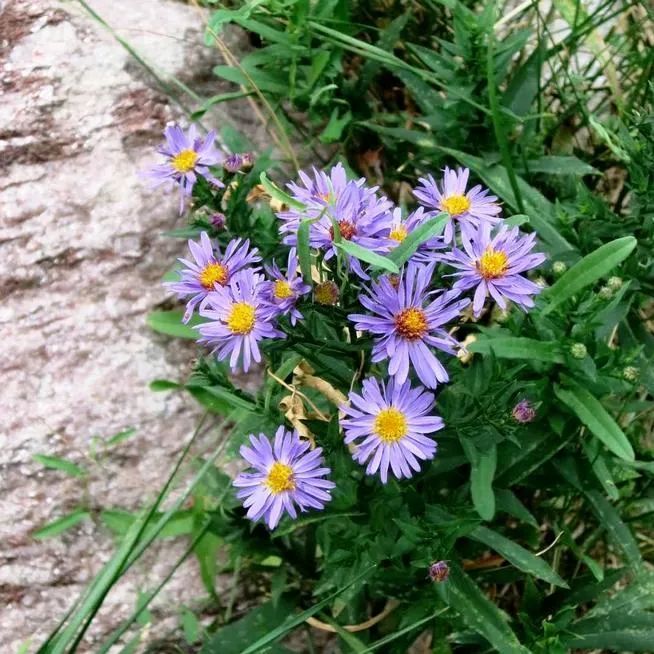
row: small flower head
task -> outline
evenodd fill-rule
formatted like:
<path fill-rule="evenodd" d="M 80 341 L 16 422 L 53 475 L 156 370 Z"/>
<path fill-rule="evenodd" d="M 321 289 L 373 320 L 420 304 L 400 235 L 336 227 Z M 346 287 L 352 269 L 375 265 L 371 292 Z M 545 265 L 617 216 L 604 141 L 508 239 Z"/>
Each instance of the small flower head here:
<path fill-rule="evenodd" d="M 329 306 L 333 306 L 337 304 L 339 300 L 340 294 L 338 287 L 333 281 L 326 281 L 316 285 L 314 289 L 314 297 L 316 302 L 322 305 Z"/>
<path fill-rule="evenodd" d="M 241 162 L 242 160 L 241 168 L 245 170 L 251 168 L 254 164 L 254 156 L 252 152 L 246 152 L 241 154 Z"/>
<path fill-rule="evenodd" d="M 444 259 L 459 271 L 453 274 L 457 279 L 454 288 L 463 291 L 475 288 L 473 307 L 475 318 L 481 314 L 486 297 L 490 295 L 502 309 L 506 309 L 508 300 L 525 309 L 534 307 L 533 296 L 540 292 L 540 288 L 533 282 L 524 277 L 523 273 L 540 265 L 545 259 L 545 255 L 531 252 L 535 244 L 535 234 L 521 235 L 517 227 L 510 230 L 501 227 L 495 236 L 491 237 L 491 226 L 484 225 L 479 229 L 472 232 L 472 241 L 463 236 L 463 249 L 454 248 L 450 254 L 444 255 Z"/>
<path fill-rule="evenodd" d="M 621 289 L 624 283 L 622 278 L 617 276 L 613 276 L 608 279 L 607 283 L 608 287 L 612 289 L 613 291 L 617 291 Z"/>
<path fill-rule="evenodd" d="M 513 407 L 512 416 L 515 421 L 522 424 L 532 422 L 536 416 L 536 411 L 533 405 L 528 400 L 522 400 Z"/>
<path fill-rule="evenodd" d="M 241 154 L 232 154 L 227 156 L 223 162 L 223 166 L 226 171 L 230 173 L 238 172 L 242 168 L 243 164 L 243 160 Z"/>
<path fill-rule="evenodd" d="M 558 277 L 564 274 L 567 270 L 567 265 L 562 261 L 555 261 L 552 265 L 552 270 L 554 275 Z"/>
<path fill-rule="evenodd" d="M 612 299 L 614 292 L 612 288 L 608 285 L 604 285 L 599 289 L 598 294 L 599 298 L 606 301 Z"/>
<path fill-rule="evenodd" d="M 386 385 L 373 377 L 363 380 L 361 395 L 353 392 L 349 394 L 350 405 L 340 407 L 347 417 L 341 421 L 344 431 L 346 444 L 353 443 L 357 445 L 353 458 L 360 464 L 367 464 L 366 473 L 371 475 L 379 473 L 382 483 L 387 483 L 389 470 L 397 479 L 408 478 L 420 470 L 419 460 L 432 460 L 436 454 L 437 443 L 428 436 L 444 426 L 441 418 L 433 414 L 434 396 L 421 387 L 412 388 L 408 381 L 400 383 L 392 379 Z"/>
<path fill-rule="evenodd" d="M 570 353 L 572 357 L 579 360 L 584 359 L 587 355 L 587 350 L 586 345 L 580 342 L 575 342 L 570 347 Z"/>
<path fill-rule="evenodd" d="M 640 376 L 640 372 L 638 368 L 633 366 L 628 366 L 623 369 L 622 373 L 623 379 L 631 383 L 637 382 Z"/>
<path fill-rule="evenodd" d="M 227 284 L 234 274 L 246 267 L 260 261 L 256 247 L 250 251 L 248 239 L 243 243 L 240 238 L 230 241 L 223 255 L 216 246 L 214 246 L 205 231 L 200 234 L 200 242 L 189 240 L 188 245 L 193 260 L 179 259 L 184 267 L 179 273 L 180 277 L 179 281 L 166 283 L 167 288 L 176 293 L 181 299 L 188 299 L 183 321 L 188 322 L 197 306 L 204 307 L 208 294 L 218 286 L 223 286 Z"/>
<path fill-rule="evenodd" d="M 305 205 L 303 209 L 291 208 L 276 215 L 282 222 L 280 227 L 284 243 L 295 246 L 297 242 L 297 232 L 301 221 L 307 218 L 313 218 L 310 228 L 310 246 L 325 251 L 325 261 L 335 257 L 336 224 L 341 239 L 351 241 L 365 248 L 382 252 L 386 250 L 386 240 L 382 236 L 390 221 L 389 209 L 392 204 L 385 198 L 379 198 L 376 194 L 377 188 L 365 187 L 365 179 L 348 182 L 343 165 L 337 164 L 327 173 L 313 169 L 313 179 L 303 172 L 299 172 L 302 185 L 292 183 L 288 186 L 294 198 Z M 368 278 L 358 259 L 346 255 L 347 266 L 362 279 Z"/>
<path fill-rule="evenodd" d="M 219 361 L 230 357 L 230 367 L 235 371 L 242 359 L 242 369 L 247 373 L 252 361 L 261 362 L 261 356 L 258 341 L 268 338 L 283 338 L 284 334 L 275 328 L 272 316 L 263 297 L 263 275 L 241 270 L 233 276 L 225 286 L 215 286 L 215 290 L 208 294 L 206 301 L 200 311 L 200 315 L 210 320 L 195 327 L 201 333 L 198 342 L 211 346 Z"/>
<path fill-rule="evenodd" d="M 472 228 L 478 227 L 483 224 L 494 225 L 500 221 L 501 208 L 497 202 L 497 197 L 489 195 L 487 190 L 478 185 L 466 191 L 469 175 L 468 168 L 453 170 L 445 166 L 441 183 L 437 183 L 431 175 L 419 180 L 419 186 L 414 190 L 414 194 L 420 203 L 428 208 L 448 213 L 451 219 L 446 226 L 443 237 L 446 244 L 454 240 L 456 223 L 460 225 L 463 233 L 469 233 Z"/>
<path fill-rule="evenodd" d="M 173 183 L 180 186 L 180 214 L 184 209 L 185 199 L 191 196 L 193 188 L 199 176 L 203 177 L 217 187 L 225 186 L 210 173 L 210 167 L 220 164 L 224 155 L 215 148 L 214 143 L 216 135 L 212 130 L 205 138 L 199 137 L 195 125 L 191 125 L 186 134 L 179 125 L 169 125 L 164 132 L 166 142 L 157 150 L 166 158 L 165 162 L 154 167 L 144 175 L 156 186 L 165 183 Z"/>
<path fill-rule="evenodd" d="M 447 580 L 449 576 L 449 568 L 448 564 L 444 561 L 439 561 L 432 564 L 429 569 L 429 575 L 433 582 L 443 582 Z"/>
<path fill-rule="evenodd" d="M 347 317 L 354 322 L 357 329 L 372 332 L 376 337 L 372 355 L 373 362 L 389 359 L 388 372 L 401 384 L 408 378 L 410 367 L 414 369 L 422 383 L 429 388 L 436 388 L 438 382 L 447 382 L 449 377 L 444 367 L 434 355 L 431 348 L 436 348 L 454 355 L 456 342 L 443 328 L 445 324 L 457 318 L 460 313 L 469 303 L 468 299 L 453 300 L 459 296 L 459 291 L 449 291 L 436 296 L 428 291 L 434 266 L 409 263 L 404 270 L 398 283 L 394 285 L 387 275 L 372 284 L 368 294 L 360 297 L 361 304 L 375 315 L 352 314 Z"/>
<path fill-rule="evenodd" d="M 287 431 L 281 425 L 276 433 L 273 444 L 264 434 L 250 436 L 250 446 L 243 445 L 240 449 L 240 454 L 254 470 L 237 476 L 232 485 L 239 489 L 237 497 L 244 500 L 243 506 L 248 509 L 247 516 L 252 521 L 263 519 L 270 529 L 274 529 L 285 512 L 293 519 L 297 518 L 297 506 L 303 513 L 309 509 L 322 510 L 331 497 L 330 492 L 336 484 L 325 478 L 331 472 L 329 468 L 323 467 L 322 449 L 317 447 L 309 452 L 310 442 L 300 439 L 296 431 Z"/>
<path fill-rule="evenodd" d="M 266 271 L 271 279 L 264 283 L 264 295 L 274 315 L 289 315 L 291 324 L 295 325 L 298 319 L 304 318 L 295 305 L 301 296 L 307 294 L 311 291 L 311 287 L 304 283 L 298 269 L 298 260 L 296 250 L 292 247 L 288 257 L 287 273 L 283 274 L 275 262 L 270 266 L 266 266 Z"/>
<path fill-rule="evenodd" d="M 220 212 L 216 212 L 211 215 L 210 221 L 213 227 L 217 230 L 224 230 L 226 223 L 226 215 Z"/>

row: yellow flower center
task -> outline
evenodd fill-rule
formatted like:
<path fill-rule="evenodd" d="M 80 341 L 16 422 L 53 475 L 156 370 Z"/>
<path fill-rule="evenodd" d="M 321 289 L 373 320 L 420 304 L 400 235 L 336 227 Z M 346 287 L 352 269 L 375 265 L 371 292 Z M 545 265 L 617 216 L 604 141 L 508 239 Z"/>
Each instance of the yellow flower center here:
<path fill-rule="evenodd" d="M 195 166 L 198 159 L 198 153 L 191 149 L 185 149 L 172 157 L 172 165 L 175 170 L 180 173 L 186 173 L 192 170 Z"/>
<path fill-rule="evenodd" d="M 399 441 L 406 436 L 408 425 L 405 415 L 393 406 L 380 411 L 375 420 L 373 428 L 375 432 L 384 443 L 391 443 Z"/>
<path fill-rule="evenodd" d="M 289 465 L 276 461 L 271 467 L 266 478 L 265 483 L 273 494 L 278 494 L 285 491 L 294 490 L 296 486 L 293 477 L 293 470 Z"/>
<path fill-rule="evenodd" d="M 324 194 L 318 194 L 318 197 L 326 203 L 329 204 L 333 203 L 333 197 L 331 193 L 328 193 Z"/>
<path fill-rule="evenodd" d="M 391 231 L 389 235 L 389 238 L 399 243 L 400 243 L 407 237 L 408 233 L 407 228 L 403 225 L 399 225 Z"/>
<path fill-rule="evenodd" d="M 213 290 L 215 283 L 217 283 L 224 286 L 228 280 L 229 274 L 227 267 L 219 263 L 210 263 L 200 272 L 199 280 L 203 287 L 208 290 Z"/>
<path fill-rule="evenodd" d="M 477 262 L 477 268 L 484 279 L 493 279 L 501 277 L 505 275 L 507 271 L 509 263 L 507 254 L 503 251 L 496 251 L 489 247 L 482 255 Z"/>
<path fill-rule="evenodd" d="M 240 302 L 233 305 L 227 321 L 227 324 L 232 333 L 244 335 L 249 333 L 253 330 L 255 323 L 255 307 L 245 302 Z"/>
<path fill-rule="evenodd" d="M 441 200 L 440 206 L 442 210 L 447 212 L 452 216 L 457 216 L 464 213 L 470 209 L 471 203 L 467 197 L 463 195 L 453 195 Z"/>
<path fill-rule="evenodd" d="M 426 332 L 428 328 L 428 322 L 425 312 L 419 308 L 412 307 L 400 311 L 395 317 L 395 324 L 397 332 L 406 339 L 413 340 L 421 338 Z"/>
<path fill-rule="evenodd" d="M 287 281 L 283 280 L 278 280 L 274 282 L 273 291 L 274 297 L 278 299 L 285 299 L 293 297 L 293 292 L 290 285 Z"/>

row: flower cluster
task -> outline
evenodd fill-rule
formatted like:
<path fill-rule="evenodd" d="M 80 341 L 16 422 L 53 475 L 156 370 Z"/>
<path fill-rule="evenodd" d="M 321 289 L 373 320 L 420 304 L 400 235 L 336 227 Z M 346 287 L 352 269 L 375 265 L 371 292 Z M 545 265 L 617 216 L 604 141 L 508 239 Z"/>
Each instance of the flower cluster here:
<path fill-rule="evenodd" d="M 504 225 L 498 200 L 479 185 L 468 189 L 469 170 L 445 168 L 439 182 L 431 174 L 420 180 L 414 194 L 420 206 L 407 214 L 362 179 L 350 180 L 339 163 L 328 171 L 301 172 L 299 181 L 287 184 L 294 201 L 277 214 L 282 243 L 289 247 L 284 264 L 264 262 L 251 241 L 236 237 L 220 246 L 204 232 L 189 242 L 190 258 L 180 260 L 179 278 L 167 287 L 186 302 L 185 323 L 197 312 L 199 341 L 211 348 L 217 358 L 245 371 L 262 360 L 262 341 L 287 337 L 311 306 L 339 306 L 350 325 L 338 326 L 352 340 L 369 334 L 373 342 L 368 367 L 370 374 L 340 408 L 343 443 L 368 475 L 378 475 L 384 485 L 391 476 L 399 480 L 412 477 L 438 452 L 434 434 L 445 426 L 435 411 L 435 396 L 431 391 L 450 379 L 442 355 L 455 355 L 459 346 L 454 336 L 461 316 L 480 318 L 489 298 L 505 311 L 510 303 L 524 310 L 531 308 L 540 287 L 524 275 L 544 262 L 544 255 L 533 252 L 536 236 Z M 250 436 L 250 445 L 241 447 L 241 456 L 255 471 L 239 474 L 234 483 L 251 520 L 263 519 L 272 530 L 285 513 L 295 519 L 298 510 L 323 509 L 333 487 L 319 447 L 312 449 L 309 441 L 280 427 L 272 444 L 265 435 Z M 252 162 L 234 154 L 224 159 L 213 151 L 213 135 L 203 140 L 172 127 L 166 130 L 167 146 L 160 151 L 169 159 L 151 174 L 156 181 L 171 180 L 181 186 L 183 198 L 191 194 L 198 175 L 218 187 L 222 182 L 213 177 L 210 167 L 222 162 L 229 179 Z M 389 256 L 408 239 L 412 254 L 396 274 L 387 274 L 366 262 Z M 443 236 L 412 236 L 423 224 L 445 213 Z M 315 284 L 300 272 L 298 248 L 309 246 Z M 308 244 L 297 242 L 302 224 L 308 225 Z M 220 230 L 229 230 L 229 218 L 220 213 Z M 525 422 L 531 419 L 522 407 L 514 419 Z"/>

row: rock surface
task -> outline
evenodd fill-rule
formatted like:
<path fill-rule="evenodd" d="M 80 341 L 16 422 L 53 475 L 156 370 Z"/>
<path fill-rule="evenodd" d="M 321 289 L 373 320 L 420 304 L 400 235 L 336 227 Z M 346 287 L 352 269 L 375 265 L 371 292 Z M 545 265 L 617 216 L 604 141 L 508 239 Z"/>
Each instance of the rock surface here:
<path fill-rule="evenodd" d="M 0 323 L 3 337 L 0 349 L 0 607 L 0 652 L 14 652 L 29 638 L 34 650 L 113 551 L 112 537 L 98 521 L 88 520 L 53 540 L 34 540 L 33 530 L 83 505 L 95 508 L 118 507 L 134 508 L 155 495 L 194 428 L 199 410 L 185 397 L 149 392 L 147 385 L 154 378 L 180 378 L 193 357 L 194 346 L 154 335 L 144 323 L 147 313 L 167 298 L 160 279 L 184 244 L 161 236 L 161 232 L 179 225 L 176 198 L 147 190 L 137 178 L 137 172 L 155 160 L 151 149 L 159 143 L 165 122 L 180 116 L 150 76 L 110 34 L 75 3 L 38 0 L 0 2 L 0 248 Z M 202 45 L 203 16 L 192 6 L 172 0 L 91 0 L 92 8 L 165 77 L 175 75 L 197 92 L 220 93 L 210 68 L 220 62 L 217 52 Z M 136 591 L 161 578 L 184 544 L 164 542 L 157 557 L 150 555 L 109 598 L 81 651 L 94 651 L 93 639 L 107 633 L 135 607 Z M 175 615 L 184 600 L 203 593 L 194 561 L 189 561 L 178 573 L 158 604 L 163 614 Z M 65 457 L 90 471 L 87 481 L 44 468 L 32 459 L 36 453 Z M 130 427 L 137 429 L 132 437 L 104 454 L 98 440 Z M 237 108 L 239 126 L 249 117 L 248 106 Z M 229 119 L 222 113 L 206 122 Z M 93 444 L 100 455 L 92 460 Z"/>

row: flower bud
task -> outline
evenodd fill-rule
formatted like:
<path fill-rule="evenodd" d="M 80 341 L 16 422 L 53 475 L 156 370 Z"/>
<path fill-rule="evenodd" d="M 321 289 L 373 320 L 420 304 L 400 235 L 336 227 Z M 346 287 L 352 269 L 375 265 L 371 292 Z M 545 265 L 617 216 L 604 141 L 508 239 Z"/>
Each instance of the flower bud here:
<path fill-rule="evenodd" d="M 242 169 L 247 169 L 251 168 L 254 164 L 254 156 L 252 152 L 248 152 L 241 155 L 242 163 Z"/>
<path fill-rule="evenodd" d="M 439 561 L 430 565 L 429 571 L 429 575 L 433 582 L 443 582 L 447 580 L 449 575 L 449 567 L 445 561 Z"/>
<path fill-rule="evenodd" d="M 224 160 L 223 165 L 224 168 L 227 172 L 234 173 L 240 170 L 243 163 L 241 155 L 237 154 L 231 154 Z"/>
<path fill-rule="evenodd" d="M 622 373 L 623 379 L 629 382 L 634 383 L 638 381 L 640 374 L 639 369 L 633 366 L 628 366 L 623 369 Z"/>
<path fill-rule="evenodd" d="M 555 261 L 552 265 L 552 270 L 555 276 L 560 276 L 564 273 L 565 273 L 567 269 L 567 265 L 562 261 Z"/>
<path fill-rule="evenodd" d="M 526 400 L 522 400 L 513 407 L 512 416 L 515 421 L 522 424 L 532 422 L 536 416 L 536 409 Z"/>
<path fill-rule="evenodd" d="M 544 277 L 540 276 L 538 277 L 537 277 L 533 280 L 536 285 L 542 288 L 548 287 L 547 286 L 547 282 Z"/>
<path fill-rule="evenodd" d="M 328 306 L 333 306 L 337 304 L 340 294 L 337 285 L 331 281 L 326 281 L 315 286 L 314 293 L 315 300 L 320 304 Z"/>
<path fill-rule="evenodd" d="M 616 291 L 620 290 L 623 285 L 623 279 L 617 276 L 613 276 L 608 279 L 607 285 L 611 290 Z"/>
<path fill-rule="evenodd" d="M 577 342 L 572 344 L 570 348 L 570 352 L 573 358 L 578 359 L 584 359 L 587 354 L 587 350 L 586 346 L 582 343 Z"/>
<path fill-rule="evenodd" d="M 213 227 L 218 230 L 221 230 L 225 228 L 226 220 L 226 216 L 220 212 L 216 212 L 211 216 L 210 221 Z"/>
<path fill-rule="evenodd" d="M 613 296 L 613 289 L 612 289 L 607 285 L 601 287 L 598 293 L 599 298 L 603 300 L 610 300 Z"/>

